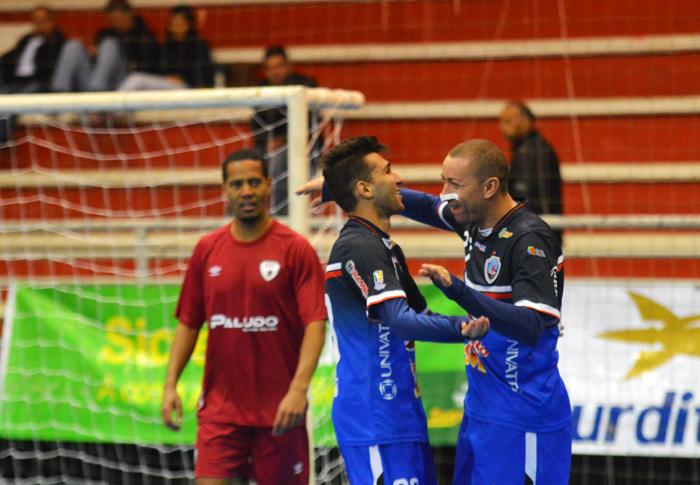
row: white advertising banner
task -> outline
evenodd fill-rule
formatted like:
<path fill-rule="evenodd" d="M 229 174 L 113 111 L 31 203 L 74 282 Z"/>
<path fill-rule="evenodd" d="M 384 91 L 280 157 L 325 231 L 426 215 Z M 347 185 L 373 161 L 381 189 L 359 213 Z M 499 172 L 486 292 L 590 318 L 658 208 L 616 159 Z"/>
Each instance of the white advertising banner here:
<path fill-rule="evenodd" d="M 569 393 L 573 410 L 574 454 L 669 456 L 700 457 L 700 287 L 690 283 L 675 283 L 587 281 L 568 280 L 565 287 L 562 319 L 564 334 L 559 343 L 560 362 L 559 367 Z"/>

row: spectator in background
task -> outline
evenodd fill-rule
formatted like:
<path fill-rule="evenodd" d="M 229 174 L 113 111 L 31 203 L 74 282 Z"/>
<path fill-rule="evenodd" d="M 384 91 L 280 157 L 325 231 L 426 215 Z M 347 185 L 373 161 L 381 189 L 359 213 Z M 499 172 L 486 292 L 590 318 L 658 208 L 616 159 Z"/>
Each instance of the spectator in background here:
<path fill-rule="evenodd" d="M 561 181 L 558 158 L 555 151 L 534 127 L 535 119 L 531 111 L 522 101 L 510 101 L 500 116 L 500 129 L 505 138 L 511 142 L 512 157 L 510 165 L 510 174 L 508 190 L 512 198 L 522 198 L 526 199 L 532 211 L 539 215 L 544 214 L 562 214 Z M 562 231 L 553 231 L 560 244 L 562 244 Z"/>
<path fill-rule="evenodd" d="M 532 211 L 538 214 L 562 214 L 561 181 L 558 158 L 553 148 L 540 134 L 534 127 L 535 119 L 529 108 L 521 102 L 517 101 L 508 103 L 500 118 L 500 128 L 503 135 L 512 145 L 512 158 L 510 166 L 510 176 L 508 189 L 511 196 L 515 198 L 526 198 Z"/>
<path fill-rule="evenodd" d="M 65 39 L 61 31 L 56 27 L 55 14 L 49 7 L 41 6 L 34 9 L 32 13 L 33 31 L 20 39 L 14 48 L 0 57 L 0 94 L 26 94 L 46 92 L 50 91 L 51 81 L 61 51 L 65 43 Z M 9 141 L 12 137 L 16 117 L 10 114 L 0 115 L 0 144 Z"/>
<path fill-rule="evenodd" d="M 271 200 L 273 212 L 278 215 L 287 215 L 287 185 L 286 181 L 287 165 L 287 114 L 285 106 L 256 111 L 251 121 L 251 128 L 254 132 L 256 143 L 256 148 L 270 158 L 270 175 L 274 183 L 273 192 Z M 293 85 L 311 87 L 317 87 L 316 81 L 312 78 L 295 73 L 284 48 L 280 46 L 271 46 L 265 53 L 263 64 L 264 79 L 260 82 L 258 86 L 288 86 Z M 314 146 L 314 152 L 316 157 L 320 156 L 322 141 L 319 136 Z M 314 172 L 318 164 L 312 161 L 311 166 Z M 313 114 L 309 113 L 309 120 L 310 126 L 313 121 Z"/>
<path fill-rule="evenodd" d="M 32 13 L 32 20 L 33 28 L 32 32 L 22 37 L 13 49 L 5 54 L 0 59 L 1 73 L 0 94 L 12 94 L 49 92 L 51 84 L 51 80 L 61 50 L 65 42 L 64 34 L 56 27 L 55 14 L 49 7 L 41 6 L 34 9 Z"/>
<path fill-rule="evenodd" d="M 54 91 L 62 92 L 81 91 L 114 91 L 127 77 L 129 72 L 138 71 L 156 74 L 159 72 L 159 47 L 156 38 L 149 30 L 142 19 L 134 13 L 127 0 L 109 0 L 105 8 L 110 28 L 98 32 L 94 45 L 89 48 L 89 53 L 79 41 L 70 42 L 62 54 L 54 80 Z M 90 55 L 94 56 L 94 62 L 90 63 Z"/>
<path fill-rule="evenodd" d="M 135 72 L 129 75 L 119 87 L 118 91 L 159 90 L 213 87 L 214 81 L 214 67 L 209 48 L 196 30 L 194 17 L 190 7 L 182 5 L 174 7 L 171 12 L 166 35 L 166 40 L 161 49 L 160 60 L 160 75 L 141 72 Z"/>

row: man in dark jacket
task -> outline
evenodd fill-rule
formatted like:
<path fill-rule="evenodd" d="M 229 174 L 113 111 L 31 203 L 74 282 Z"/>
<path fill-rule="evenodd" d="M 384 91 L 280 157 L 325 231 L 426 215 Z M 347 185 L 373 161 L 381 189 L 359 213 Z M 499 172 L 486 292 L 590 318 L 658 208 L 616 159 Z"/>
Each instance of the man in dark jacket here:
<path fill-rule="evenodd" d="M 250 124 L 254 134 L 258 151 L 269 156 L 270 173 L 273 183 L 273 188 L 271 198 L 271 208 L 273 215 L 287 215 L 287 107 L 281 107 L 255 111 Z M 317 87 L 316 81 L 312 78 L 295 73 L 284 48 L 280 46 L 274 46 L 267 49 L 264 57 L 263 66 L 264 78 L 258 86 L 296 86 Z M 311 163 L 312 173 L 317 168 L 323 141 L 319 135 L 314 145 L 311 156 Z M 314 113 L 309 112 L 309 127 L 313 126 Z"/>
<path fill-rule="evenodd" d="M 50 82 L 62 47 L 65 41 L 63 34 L 56 26 L 54 11 L 42 6 L 35 9 L 32 14 L 32 22 L 34 27 L 32 32 L 22 37 L 13 49 L 2 56 L 0 62 L 2 78 L 0 84 L 0 94 L 7 94 L 48 92 L 50 88 Z"/>
<path fill-rule="evenodd" d="M 525 198 L 533 212 L 537 214 L 562 214 L 561 180 L 558 157 L 551 146 L 534 127 L 535 119 L 529 108 L 521 102 L 516 101 L 508 103 L 500 118 L 500 128 L 505 138 L 512 143 L 512 158 L 511 162 L 508 189 L 511 196 L 515 198 Z M 556 235 L 561 243 L 561 232 L 555 231 Z"/>
<path fill-rule="evenodd" d="M 0 57 L 0 94 L 26 94 L 46 92 L 50 91 L 51 79 L 61 51 L 65 41 L 63 34 L 56 26 L 54 12 L 48 8 L 42 6 L 35 9 L 32 13 L 32 22 L 34 27 L 32 32 L 22 37 L 13 49 Z M 7 113 L 0 115 L 0 143 L 6 142 L 12 138 L 16 116 Z"/>

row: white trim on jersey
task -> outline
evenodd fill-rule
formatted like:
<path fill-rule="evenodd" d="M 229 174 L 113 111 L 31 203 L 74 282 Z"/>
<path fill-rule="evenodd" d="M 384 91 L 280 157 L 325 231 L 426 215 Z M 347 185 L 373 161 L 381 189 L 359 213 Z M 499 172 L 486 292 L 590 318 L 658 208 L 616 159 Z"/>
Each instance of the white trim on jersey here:
<path fill-rule="evenodd" d="M 564 261 L 564 255 L 562 255 L 564 254 L 560 255 L 557 261 L 557 266 L 561 265 Z"/>
<path fill-rule="evenodd" d="M 430 311 L 428 307 L 427 307 L 421 312 L 420 313 L 421 315 L 425 315 L 429 313 Z"/>
<path fill-rule="evenodd" d="M 406 298 L 406 293 L 402 290 L 392 290 L 390 291 L 386 291 L 376 295 L 367 298 L 367 306 L 368 308 L 372 305 L 388 299 L 396 298 L 401 297 Z"/>
<path fill-rule="evenodd" d="M 383 469 L 382 465 L 381 456 L 377 445 L 368 447 L 370 459 L 370 463 L 373 479 L 373 485 L 377 485 L 379 479 L 383 474 Z"/>
<path fill-rule="evenodd" d="M 555 316 L 560 319 L 560 311 L 557 309 L 548 305 L 541 303 L 535 303 L 528 300 L 523 300 L 513 303 L 517 306 L 520 306 L 529 308 L 545 313 Z"/>
<path fill-rule="evenodd" d="M 340 270 L 342 269 L 342 263 L 334 263 L 333 264 L 329 264 L 326 266 L 326 270 L 327 274 L 329 272 Z"/>
<path fill-rule="evenodd" d="M 499 293 L 505 293 L 512 292 L 512 286 L 485 286 L 477 285 L 473 283 L 469 280 L 465 279 L 464 283 L 470 288 L 480 292 Z"/>
<path fill-rule="evenodd" d="M 446 201 L 442 202 L 438 208 L 438 215 L 439 217 L 448 228 L 452 227 L 444 217 L 443 214 L 444 207 L 449 203 Z"/>
<path fill-rule="evenodd" d="M 525 474 L 532 480 L 532 484 L 536 485 L 537 475 L 537 433 L 527 432 L 525 434 Z"/>

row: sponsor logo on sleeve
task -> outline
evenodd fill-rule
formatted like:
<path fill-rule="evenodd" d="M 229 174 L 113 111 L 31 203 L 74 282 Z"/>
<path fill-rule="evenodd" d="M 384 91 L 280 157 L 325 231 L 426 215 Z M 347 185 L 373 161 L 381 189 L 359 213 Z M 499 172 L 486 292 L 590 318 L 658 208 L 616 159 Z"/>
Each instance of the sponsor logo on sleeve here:
<path fill-rule="evenodd" d="M 504 227 L 499 233 L 499 238 L 506 238 L 504 239 L 510 238 L 513 234 L 512 232 L 508 232 L 507 230 L 508 229 Z"/>
<path fill-rule="evenodd" d="M 484 269 L 484 273 L 486 281 L 490 284 L 494 282 L 498 276 L 501 266 L 501 262 L 499 257 L 495 254 L 487 259 L 485 263 Z"/>
<path fill-rule="evenodd" d="M 367 298 L 368 296 L 368 288 L 366 284 L 362 278 L 357 271 L 353 260 L 348 260 L 346 264 L 345 263 L 345 268 L 348 273 L 353 279 L 357 285 L 360 289 L 364 297 Z"/>
<path fill-rule="evenodd" d="M 280 262 L 270 260 L 266 260 L 261 262 L 259 267 L 261 275 L 265 281 L 270 281 L 274 279 L 278 274 L 281 267 Z"/>
<path fill-rule="evenodd" d="M 374 288 L 377 292 L 383 290 L 386 286 L 383 276 L 383 271 L 381 270 L 377 270 L 373 272 Z"/>
<path fill-rule="evenodd" d="M 536 248 L 532 246 L 527 247 L 527 254 L 529 255 L 542 257 L 546 257 L 545 253 L 543 250 Z"/>

